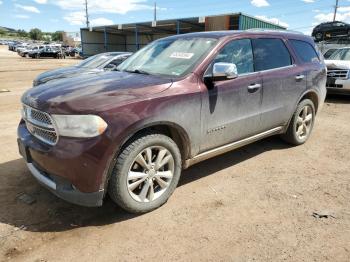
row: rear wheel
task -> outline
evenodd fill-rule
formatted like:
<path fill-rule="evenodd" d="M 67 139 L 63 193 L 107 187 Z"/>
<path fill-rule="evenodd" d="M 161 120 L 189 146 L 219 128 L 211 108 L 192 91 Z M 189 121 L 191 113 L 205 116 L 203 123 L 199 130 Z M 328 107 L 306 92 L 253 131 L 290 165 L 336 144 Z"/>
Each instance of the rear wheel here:
<path fill-rule="evenodd" d="M 151 211 L 159 207 L 165 203 L 174 191 L 178 183 L 181 172 L 181 157 L 180 152 L 175 142 L 165 135 L 159 134 L 149 134 L 138 138 L 133 141 L 122 151 L 118 157 L 111 176 L 108 187 L 108 191 L 113 201 L 127 211 L 133 213 L 143 213 Z"/>
<path fill-rule="evenodd" d="M 317 32 L 315 36 L 316 40 L 320 41 L 323 40 L 323 33 L 319 32 L 318 34 Z"/>
<path fill-rule="evenodd" d="M 300 145 L 305 143 L 309 138 L 313 128 L 315 116 L 315 107 L 312 101 L 308 99 L 304 99 L 306 100 L 301 101 L 298 106 L 295 112 L 289 125 L 286 133 L 282 137 L 284 140 L 293 145 Z"/>

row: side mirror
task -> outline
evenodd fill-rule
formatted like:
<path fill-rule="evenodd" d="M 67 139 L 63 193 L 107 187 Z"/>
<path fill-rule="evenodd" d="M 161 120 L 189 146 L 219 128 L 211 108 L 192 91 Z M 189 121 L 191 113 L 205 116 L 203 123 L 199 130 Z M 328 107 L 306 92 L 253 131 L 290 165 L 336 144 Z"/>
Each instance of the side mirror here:
<path fill-rule="evenodd" d="M 220 81 L 237 78 L 238 77 L 238 73 L 236 65 L 232 63 L 228 63 L 220 62 L 214 64 L 213 67 L 212 77 L 214 81 Z"/>
<path fill-rule="evenodd" d="M 109 64 L 105 66 L 104 69 L 106 71 L 112 71 L 116 69 L 117 67 L 117 66 L 113 64 Z"/>

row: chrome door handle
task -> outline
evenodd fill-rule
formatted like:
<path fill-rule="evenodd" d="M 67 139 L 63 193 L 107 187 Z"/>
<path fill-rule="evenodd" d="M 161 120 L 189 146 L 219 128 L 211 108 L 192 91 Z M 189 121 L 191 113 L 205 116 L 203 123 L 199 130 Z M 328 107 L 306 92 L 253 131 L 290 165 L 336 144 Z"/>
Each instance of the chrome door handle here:
<path fill-rule="evenodd" d="M 298 81 L 299 80 L 303 80 L 305 77 L 305 75 L 298 75 L 294 78 Z"/>
<path fill-rule="evenodd" d="M 261 88 L 261 84 L 252 84 L 248 86 L 248 90 L 253 91 L 258 89 Z"/>

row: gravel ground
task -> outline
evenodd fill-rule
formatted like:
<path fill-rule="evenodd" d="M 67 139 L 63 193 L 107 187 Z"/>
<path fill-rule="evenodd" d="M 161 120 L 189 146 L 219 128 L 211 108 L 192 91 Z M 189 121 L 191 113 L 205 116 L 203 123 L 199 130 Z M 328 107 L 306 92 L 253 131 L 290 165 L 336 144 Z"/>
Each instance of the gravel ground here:
<path fill-rule="evenodd" d="M 322 112 L 318 116 L 312 137 L 305 146 L 291 147 L 282 142 L 278 137 L 273 137 L 196 165 L 184 172 L 179 186 L 167 204 L 152 213 L 136 216 L 125 213 L 108 199 L 102 208 L 87 208 L 71 205 L 57 198 L 44 189 L 32 178 L 18 152 L 16 142 L 16 128 L 19 120 L 20 96 L 28 88 L 36 75 L 47 70 L 76 63 L 76 59 L 57 60 L 53 59 L 32 60 L 22 58 L 0 46 L 0 89 L 9 89 L 10 92 L 0 93 L 0 261 L 143 261 L 148 260 L 173 261 L 346 261 L 350 260 L 350 98 L 340 97 L 328 97 Z"/>

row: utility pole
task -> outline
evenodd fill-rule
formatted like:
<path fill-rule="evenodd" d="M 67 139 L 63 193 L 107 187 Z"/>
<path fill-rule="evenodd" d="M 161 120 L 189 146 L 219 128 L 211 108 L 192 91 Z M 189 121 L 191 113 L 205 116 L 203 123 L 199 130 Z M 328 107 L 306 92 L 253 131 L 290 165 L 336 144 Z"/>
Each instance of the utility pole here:
<path fill-rule="evenodd" d="M 155 1 L 154 3 L 154 20 L 156 23 L 157 19 L 157 5 Z"/>
<path fill-rule="evenodd" d="M 336 0 L 336 6 L 335 4 L 334 14 L 333 21 L 337 20 L 336 19 L 337 11 L 338 8 L 338 4 L 339 0 Z"/>
<path fill-rule="evenodd" d="M 89 28 L 90 22 L 89 21 L 88 6 L 88 0 L 85 0 L 85 5 L 86 19 L 86 24 L 87 28 Z"/>

